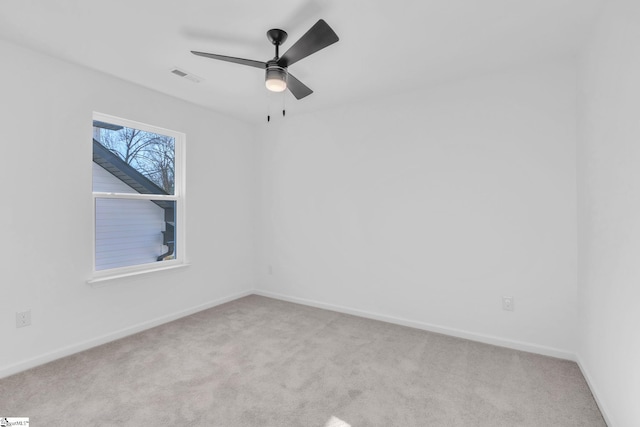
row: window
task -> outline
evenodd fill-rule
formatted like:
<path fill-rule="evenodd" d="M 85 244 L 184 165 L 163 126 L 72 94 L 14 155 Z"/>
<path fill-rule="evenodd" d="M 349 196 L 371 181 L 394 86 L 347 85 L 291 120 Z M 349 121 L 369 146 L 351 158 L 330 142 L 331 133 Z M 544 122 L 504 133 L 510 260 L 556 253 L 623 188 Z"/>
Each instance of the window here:
<path fill-rule="evenodd" d="M 172 267 L 184 264 L 184 170 L 183 166 L 185 138 L 184 134 L 94 112 L 92 145 L 93 157 L 92 187 L 94 204 L 94 264 L 92 281 Z"/>

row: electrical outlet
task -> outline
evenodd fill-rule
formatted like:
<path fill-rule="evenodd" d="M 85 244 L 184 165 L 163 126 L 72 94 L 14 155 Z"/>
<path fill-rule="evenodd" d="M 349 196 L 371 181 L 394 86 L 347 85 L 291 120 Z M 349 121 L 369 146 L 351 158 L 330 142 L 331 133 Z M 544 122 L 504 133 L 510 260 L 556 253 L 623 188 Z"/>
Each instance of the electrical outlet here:
<path fill-rule="evenodd" d="M 272 265 L 268 265 L 268 273 L 269 275 L 273 275 L 273 269 Z"/>
<path fill-rule="evenodd" d="M 27 326 L 31 325 L 31 310 L 26 310 L 28 311 L 16 313 L 16 327 L 18 328 Z"/>
<path fill-rule="evenodd" d="M 503 296 L 502 300 L 502 304 L 503 310 L 508 311 L 514 311 L 514 301 L 513 297 L 509 296 Z"/>

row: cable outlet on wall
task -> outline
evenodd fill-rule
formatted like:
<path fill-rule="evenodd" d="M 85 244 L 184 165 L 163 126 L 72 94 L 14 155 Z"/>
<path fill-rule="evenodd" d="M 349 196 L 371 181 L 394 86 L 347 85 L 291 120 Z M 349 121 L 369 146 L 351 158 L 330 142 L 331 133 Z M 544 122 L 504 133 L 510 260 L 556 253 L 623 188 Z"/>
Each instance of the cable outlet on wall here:
<path fill-rule="evenodd" d="M 509 296 L 503 296 L 502 299 L 502 304 L 503 310 L 508 311 L 514 311 L 514 301 L 513 297 Z"/>
<path fill-rule="evenodd" d="M 22 312 L 17 312 L 16 315 L 16 327 L 18 328 L 27 326 L 31 325 L 31 312 L 32 311 L 29 310 Z"/>

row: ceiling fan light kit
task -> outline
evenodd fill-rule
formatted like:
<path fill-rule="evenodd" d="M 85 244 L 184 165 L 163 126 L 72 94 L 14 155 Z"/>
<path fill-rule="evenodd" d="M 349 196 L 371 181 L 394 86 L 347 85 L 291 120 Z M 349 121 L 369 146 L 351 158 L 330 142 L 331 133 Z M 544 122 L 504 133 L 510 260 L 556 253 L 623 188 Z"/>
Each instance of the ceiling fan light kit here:
<path fill-rule="evenodd" d="M 272 29 L 267 32 L 267 38 L 275 47 L 275 58 L 265 62 L 195 51 L 191 51 L 194 55 L 265 69 L 265 85 L 268 90 L 275 92 L 282 92 L 288 89 L 297 99 L 301 99 L 314 92 L 288 72 L 288 67 L 298 61 L 338 41 L 338 36 L 324 20 L 320 19 L 317 23 L 312 26 L 298 41 L 294 43 L 282 57 L 279 56 L 279 47 L 287 38 L 287 33 L 280 29 Z"/>
<path fill-rule="evenodd" d="M 284 92 L 287 88 L 287 71 L 285 68 L 281 67 L 274 61 L 268 61 L 265 76 L 265 85 L 267 89 L 273 92 Z"/>

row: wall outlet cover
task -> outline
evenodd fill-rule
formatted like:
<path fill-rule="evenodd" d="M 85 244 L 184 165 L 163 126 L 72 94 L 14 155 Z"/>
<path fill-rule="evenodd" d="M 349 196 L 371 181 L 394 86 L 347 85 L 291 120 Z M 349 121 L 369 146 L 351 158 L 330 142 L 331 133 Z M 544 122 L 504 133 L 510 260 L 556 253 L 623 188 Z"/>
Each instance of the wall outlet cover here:
<path fill-rule="evenodd" d="M 502 304 L 503 310 L 508 311 L 514 311 L 514 301 L 513 297 L 509 296 L 503 296 L 502 300 Z"/>
<path fill-rule="evenodd" d="M 27 326 L 31 325 L 31 314 L 30 310 L 28 310 L 24 312 L 20 312 L 16 313 L 16 327 L 18 328 Z"/>

